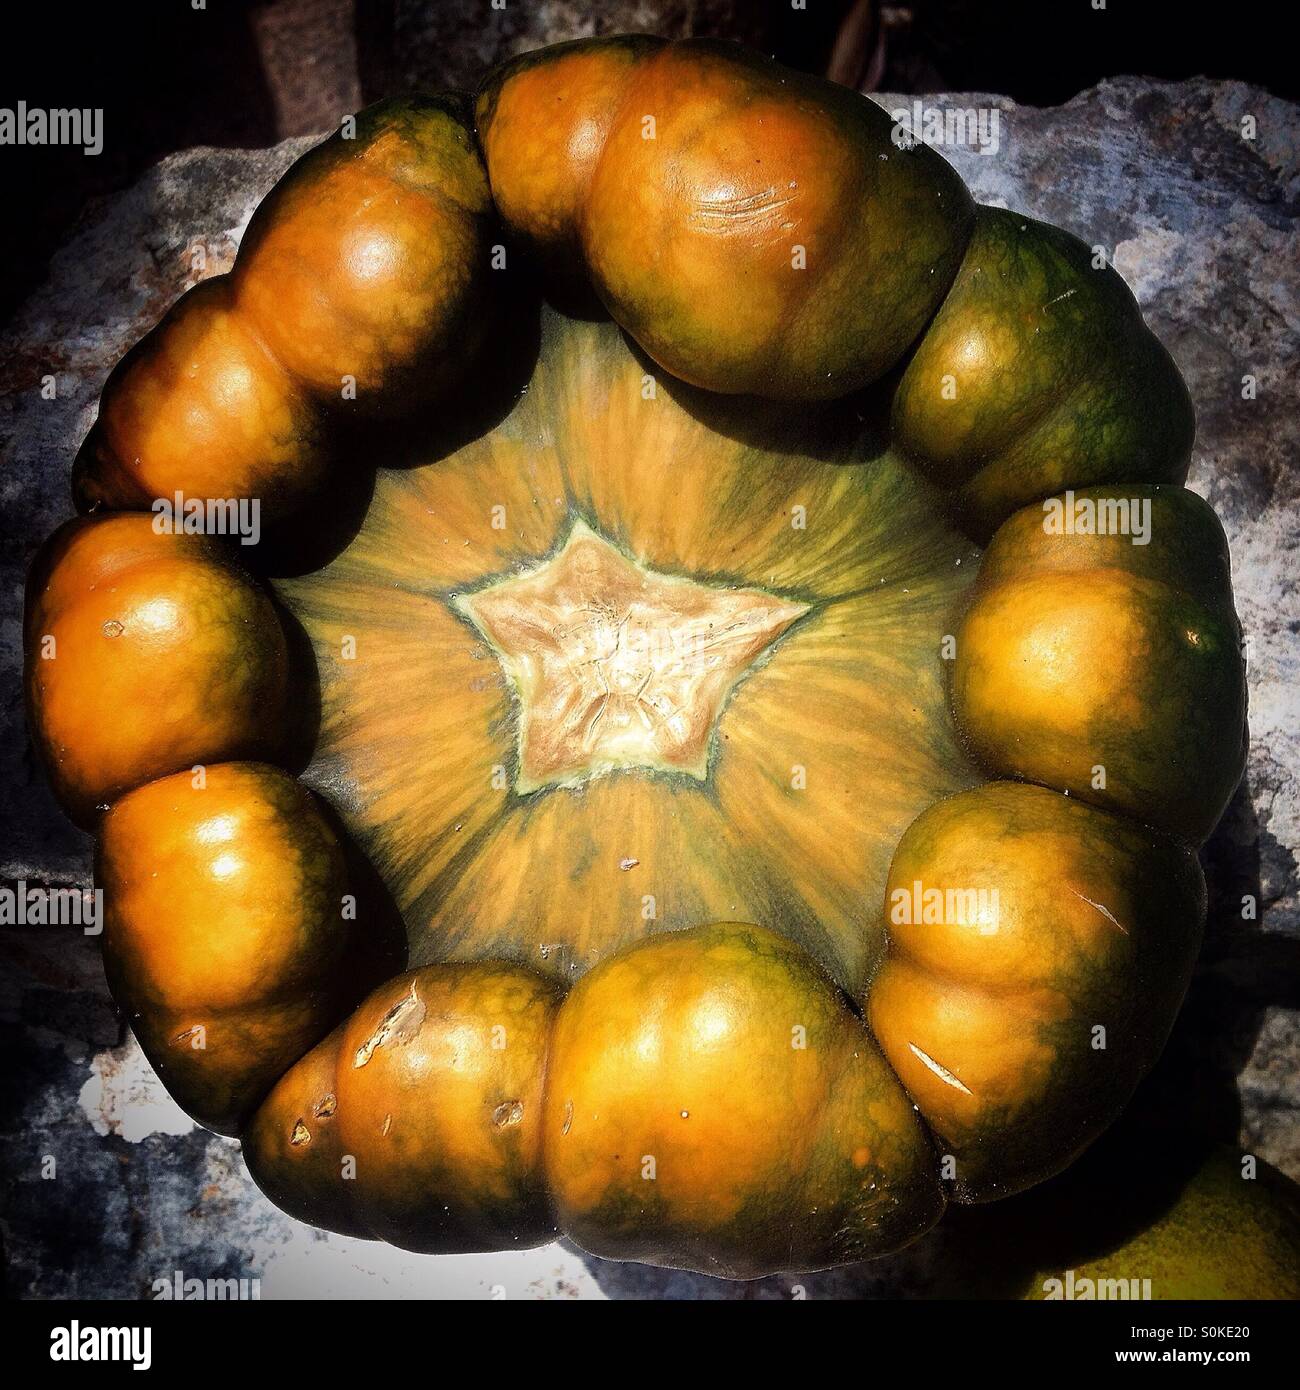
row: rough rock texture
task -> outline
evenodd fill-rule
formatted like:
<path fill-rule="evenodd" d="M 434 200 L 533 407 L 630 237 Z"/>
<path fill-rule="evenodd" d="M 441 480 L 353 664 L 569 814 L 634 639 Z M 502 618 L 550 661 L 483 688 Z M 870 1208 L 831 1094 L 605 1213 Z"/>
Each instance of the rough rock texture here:
<path fill-rule="evenodd" d="M 998 153 L 945 149 L 980 198 L 1053 221 L 1108 249 L 1187 376 L 1200 416 L 1192 486 L 1213 500 L 1231 539 L 1238 606 L 1249 638 L 1252 747 L 1246 781 L 1205 855 L 1211 886 L 1210 928 L 1200 970 L 1171 1048 L 1142 1095 L 1140 1119 L 1241 1143 L 1300 1178 L 1300 879 L 1300 592 L 1300 429 L 1294 412 L 1300 318 L 1298 110 L 1240 84 L 1197 81 L 1163 86 L 1129 78 L 1103 85 L 1056 110 L 1017 108 L 996 98 L 945 97 L 941 107 L 999 107 Z M 149 1296 L 153 1280 L 172 1276 L 260 1278 L 260 1295 L 485 1296 L 497 1284 L 511 1297 L 789 1297 L 798 1284 L 812 1297 L 933 1292 L 949 1238 L 946 1226 L 900 1258 L 826 1275 L 745 1285 L 583 1259 L 572 1248 L 437 1261 L 313 1232 L 278 1214 L 253 1189 L 233 1143 L 198 1130 L 166 1099 L 106 997 L 95 940 L 65 929 L 0 931 L 5 966 L 0 1011 L 5 1057 L 0 1167 L 11 1190 L 3 1232 L 13 1290 L 34 1295 Z M 21 590 L 32 549 L 68 513 L 67 471 L 109 367 L 194 277 L 227 268 L 252 208 L 309 139 L 258 153 L 193 150 L 166 160 L 130 191 L 96 210 L 53 259 L 49 276 L 5 331 L 0 349 L 0 473 L 3 699 L 0 703 L 1 875 L 51 883 L 89 883 L 91 844 L 56 811 L 27 751 L 19 691 Z M 1259 920 L 1242 920 L 1242 898 L 1258 900 Z M 56 381 L 55 399 L 42 398 L 47 374 Z M 56 1159 L 55 1177 L 41 1176 L 46 1155 Z"/>
<path fill-rule="evenodd" d="M 597 7 L 584 0 L 533 0 L 528 4 L 488 4 L 488 0 L 441 0 L 433 6 L 420 0 L 397 0 L 394 11 L 392 74 L 395 84 L 414 91 L 447 86 L 471 91 L 487 69 L 506 58 L 545 44 L 613 34 L 652 33 L 671 38 L 722 35 L 762 48 L 773 27 L 769 7 L 740 0 L 605 0 Z"/>

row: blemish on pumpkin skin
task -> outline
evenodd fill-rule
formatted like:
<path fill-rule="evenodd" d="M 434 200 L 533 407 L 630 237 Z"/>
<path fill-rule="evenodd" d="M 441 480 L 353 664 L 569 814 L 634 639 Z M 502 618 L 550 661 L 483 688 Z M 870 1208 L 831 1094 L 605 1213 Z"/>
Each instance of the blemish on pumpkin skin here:
<path fill-rule="evenodd" d="M 392 1125 L 392 1112 L 386 1114 L 380 1131 L 382 1137 L 387 1137 L 390 1132 Z"/>
<path fill-rule="evenodd" d="M 523 1117 L 524 1109 L 523 1103 L 517 1099 L 500 1103 L 492 1112 L 492 1123 L 499 1129 L 509 1127 L 520 1123 Z"/>
<path fill-rule="evenodd" d="M 973 1095 L 970 1089 L 964 1085 L 957 1076 L 939 1063 L 914 1044 L 909 1041 L 908 1046 L 910 1050 L 926 1067 L 947 1084 L 959 1090 L 966 1095 Z"/>
<path fill-rule="evenodd" d="M 573 1101 L 567 1100 L 564 1105 L 562 1126 L 561 1131 L 562 1135 L 567 1135 L 571 1129 L 574 1110 Z"/>
<path fill-rule="evenodd" d="M 360 1068 L 369 1062 L 378 1048 L 393 1045 L 401 1045 L 412 1040 L 418 1033 L 426 1017 L 426 1007 L 418 997 L 414 981 L 409 993 L 387 1011 L 370 1037 L 357 1049 L 353 1064 L 354 1068 Z"/>
<path fill-rule="evenodd" d="M 311 1135 L 302 1119 L 298 1119 L 293 1128 L 289 1141 L 291 1145 L 296 1147 L 309 1143 L 311 1139 Z"/>
<path fill-rule="evenodd" d="M 1115 926 L 1124 935 L 1129 935 L 1128 931 L 1104 905 L 1087 897 L 1073 888 L 1068 889 L 1074 896 L 1093 908 Z"/>
<path fill-rule="evenodd" d="M 313 1108 L 313 1114 L 319 1118 L 328 1118 L 336 1113 L 337 1101 L 335 1094 L 330 1093 L 319 1100 Z"/>

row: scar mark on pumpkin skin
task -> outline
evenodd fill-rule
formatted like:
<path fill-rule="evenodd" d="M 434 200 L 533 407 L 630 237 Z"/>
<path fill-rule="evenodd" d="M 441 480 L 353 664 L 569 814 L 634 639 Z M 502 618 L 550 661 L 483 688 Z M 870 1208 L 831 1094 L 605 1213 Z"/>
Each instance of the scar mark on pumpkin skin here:
<path fill-rule="evenodd" d="M 1104 905 L 1091 899 L 1071 887 L 1069 891 L 1075 896 L 1093 908 L 1109 921 L 1124 935 L 1129 936 L 1128 931 Z"/>
<path fill-rule="evenodd" d="M 775 186 L 746 195 L 715 196 L 698 200 L 690 215 L 691 220 L 698 226 L 710 231 L 722 228 L 744 228 L 769 223 L 795 200 L 792 194 L 778 195 Z"/>
<path fill-rule="evenodd" d="M 499 1104 L 492 1112 L 492 1122 L 498 1128 L 505 1128 L 520 1123 L 523 1117 L 524 1111 L 523 1103 L 517 1099 Z"/>
<path fill-rule="evenodd" d="M 1046 313 L 1053 305 L 1071 297 L 1078 292 L 1077 288 L 1071 288 L 1050 300 L 1042 306 L 1042 312 Z"/>
<path fill-rule="evenodd" d="M 300 1119 L 296 1123 L 290 1137 L 290 1144 L 295 1147 L 310 1142 L 311 1134 L 304 1122 Z"/>
<path fill-rule="evenodd" d="M 973 1095 L 972 1091 L 960 1081 L 958 1077 L 927 1054 L 913 1043 L 909 1042 L 908 1046 L 912 1053 L 930 1070 L 944 1082 L 967 1095 Z"/>
<path fill-rule="evenodd" d="M 418 997 L 414 981 L 409 993 L 389 1009 L 380 1021 L 376 1029 L 355 1053 L 353 1068 L 360 1068 L 368 1063 L 378 1048 L 389 1045 L 401 1045 L 411 1040 L 419 1031 L 426 1017 L 426 1007 Z"/>

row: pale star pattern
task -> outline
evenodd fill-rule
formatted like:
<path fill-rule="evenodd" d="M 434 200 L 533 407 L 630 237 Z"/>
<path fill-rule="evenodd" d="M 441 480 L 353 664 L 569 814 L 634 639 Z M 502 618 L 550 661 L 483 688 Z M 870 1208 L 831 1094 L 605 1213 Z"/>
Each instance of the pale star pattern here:
<path fill-rule="evenodd" d="M 516 695 L 520 726 L 519 769 L 515 787 L 521 794 L 622 769 L 642 768 L 681 772 L 702 781 L 707 776 L 712 734 L 732 689 L 765 650 L 808 610 L 809 604 L 754 588 L 729 587 L 656 572 L 635 563 L 583 522 L 576 522 L 562 550 L 541 565 L 453 601 L 492 647 Z"/>

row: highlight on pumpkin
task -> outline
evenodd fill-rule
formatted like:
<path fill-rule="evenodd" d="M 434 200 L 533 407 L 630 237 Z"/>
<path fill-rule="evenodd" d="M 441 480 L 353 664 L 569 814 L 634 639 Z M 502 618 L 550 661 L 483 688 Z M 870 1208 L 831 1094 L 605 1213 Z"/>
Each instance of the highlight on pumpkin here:
<path fill-rule="evenodd" d="M 171 1093 L 200 1123 L 238 1137 L 255 1182 L 298 1220 L 431 1253 L 520 1248 L 567 1235 L 592 1253 L 740 1278 L 848 1263 L 903 1249 L 956 1205 L 993 1203 L 1061 1173 L 1114 1121 L 1162 1050 L 1197 956 L 1206 898 L 1196 851 L 1220 818 L 1244 766 L 1245 688 L 1225 537 L 1211 509 L 1183 487 L 1195 423 L 1185 386 L 1124 283 L 1069 235 L 1009 210 L 980 207 L 934 149 L 891 139 L 891 118 L 866 98 L 723 44 L 595 39 L 522 56 L 486 77 L 475 97 L 386 101 L 297 162 L 256 211 L 232 271 L 192 288 L 111 373 L 72 478 L 79 517 L 54 534 L 31 573 L 25 627 L 29 719 L 56 796 L 97 838 L 111 988 Z M 264 539 L 206 534 L 211 521 L 258 503 Z"/>

